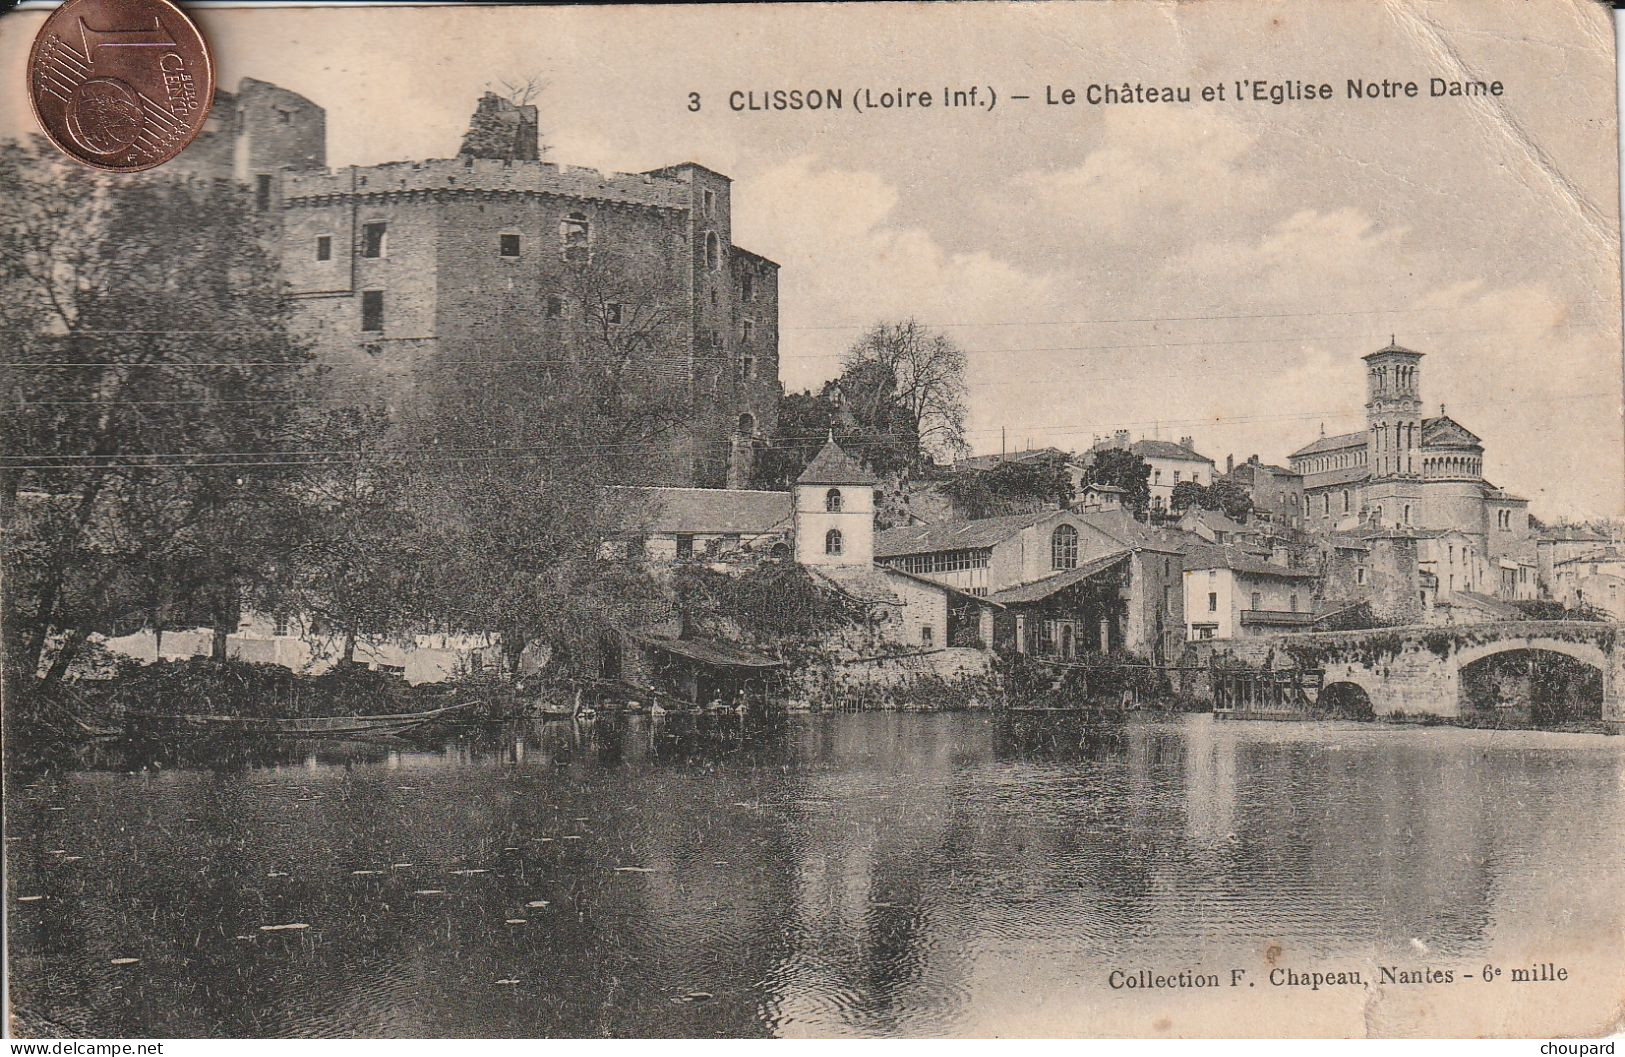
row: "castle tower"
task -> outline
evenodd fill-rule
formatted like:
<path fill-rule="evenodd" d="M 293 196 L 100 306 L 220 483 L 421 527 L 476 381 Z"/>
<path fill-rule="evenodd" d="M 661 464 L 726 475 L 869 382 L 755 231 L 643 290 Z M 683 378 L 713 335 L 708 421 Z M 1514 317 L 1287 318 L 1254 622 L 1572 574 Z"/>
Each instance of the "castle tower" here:
<path fill-rule="evenodd" d="M 1367 465 L 1370 473 L 1365 503 L 1371 519 L 1382 525 L 1407 524 L 1407 514 L 1419 510 L 1423 421 L 1420 385 L 1420 364 L 1423 354 L 1400 346 L 1392 340 L 1388 346 L 1363 357 L 1367 367 Z"/>
<path fill-rule="evenodd" d="M 876 477 L 838 445 L 832 435 L 796 481 L 794 515 L 795 557 L 798 564 L 818 566 L 867 566 L 873 563 Z"/>

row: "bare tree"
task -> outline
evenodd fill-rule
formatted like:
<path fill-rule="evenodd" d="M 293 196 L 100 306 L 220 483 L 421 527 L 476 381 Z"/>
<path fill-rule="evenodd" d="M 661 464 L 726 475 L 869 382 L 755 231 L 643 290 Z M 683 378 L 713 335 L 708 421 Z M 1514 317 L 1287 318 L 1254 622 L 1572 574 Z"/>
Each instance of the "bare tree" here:
<path fill-rule="evenodd" d="M 512 80 L 504 78 L 498 82 L 507 90 L 507 97 L 516 107 L 531 104 L 548 87 L 548 83 L 539 72 L 533 72 Z"/>
<path fill-rule="evenodd" d="M 865 378 L 868 385 L 890 385 L 890 393 L 846 394 L 857 399 L 868 398 L 900 407 L 913 427 L 920 456 L 951 457 L 968 450 L 965 439 L 967 389 L 965 382 L 966 356 L 963 349 L 945 335 L 930 331 L 911 317 L 900 322 L 882 322 L 872 327 L 850 348 L 843 362 L 843 378 Z"/>

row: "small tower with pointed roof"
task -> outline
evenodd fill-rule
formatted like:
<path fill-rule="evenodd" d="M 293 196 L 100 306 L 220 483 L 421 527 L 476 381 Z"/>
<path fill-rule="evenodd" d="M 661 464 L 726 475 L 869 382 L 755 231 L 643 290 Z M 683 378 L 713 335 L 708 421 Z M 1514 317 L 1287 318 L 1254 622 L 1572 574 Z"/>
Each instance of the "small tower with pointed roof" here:
<path fill-rule="evenodd" d="M 873 563 L 875 510 L 874 489 L 878 479 L 837 444 L 832 434 L 796 481 L 794 515 L 795 555 L 798 564 L 813 566 L 867 566 Z"/>

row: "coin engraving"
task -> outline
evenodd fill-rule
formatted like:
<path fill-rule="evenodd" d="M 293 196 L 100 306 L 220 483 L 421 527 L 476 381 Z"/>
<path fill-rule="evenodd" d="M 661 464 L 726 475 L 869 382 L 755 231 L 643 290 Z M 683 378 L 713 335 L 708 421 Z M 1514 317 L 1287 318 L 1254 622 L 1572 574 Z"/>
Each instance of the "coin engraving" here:
<path fill-rule="evenodd" d="M 70 96 L 67 112 L 67 128 L 77 142 L 94 153 L 109 154 L 125 149 L 134 144 L 144 125 L 141 108 L 135 92 L 123 82 L 113 78 L 96 78 L 81 83 Z"/>
<path fill-rule="evenodd" d="M 178 154 L 201 130 L 213 95 L 213 71 L 207 47 L 195 25 L 168 0 L 70 0 L 49 17 L 36 37 L 29 65 L 29 91 L 34 110 L 48 138 L 61 150 L 87 165 L 119 171 L 137 171 L 159 165 Z"/>

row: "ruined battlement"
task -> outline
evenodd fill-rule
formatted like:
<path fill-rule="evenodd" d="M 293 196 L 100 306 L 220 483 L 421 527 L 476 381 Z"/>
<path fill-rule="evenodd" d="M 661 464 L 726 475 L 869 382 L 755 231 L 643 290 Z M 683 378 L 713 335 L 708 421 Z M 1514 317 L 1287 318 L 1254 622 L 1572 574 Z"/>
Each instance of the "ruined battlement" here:
<path fill-rule="evenodd" d="M 289 172 L 284 175 L 283 200 L 290 208 L 358 197 L 435 192 L 443 193 L 490 192 L 552 195 L 677 210 L 689 208 L 689 183 L 669 176 L 646 173 L 606 173 L 595 169 L 540 162 L 466 157 L 389 163 L 305 172 Z"/>

